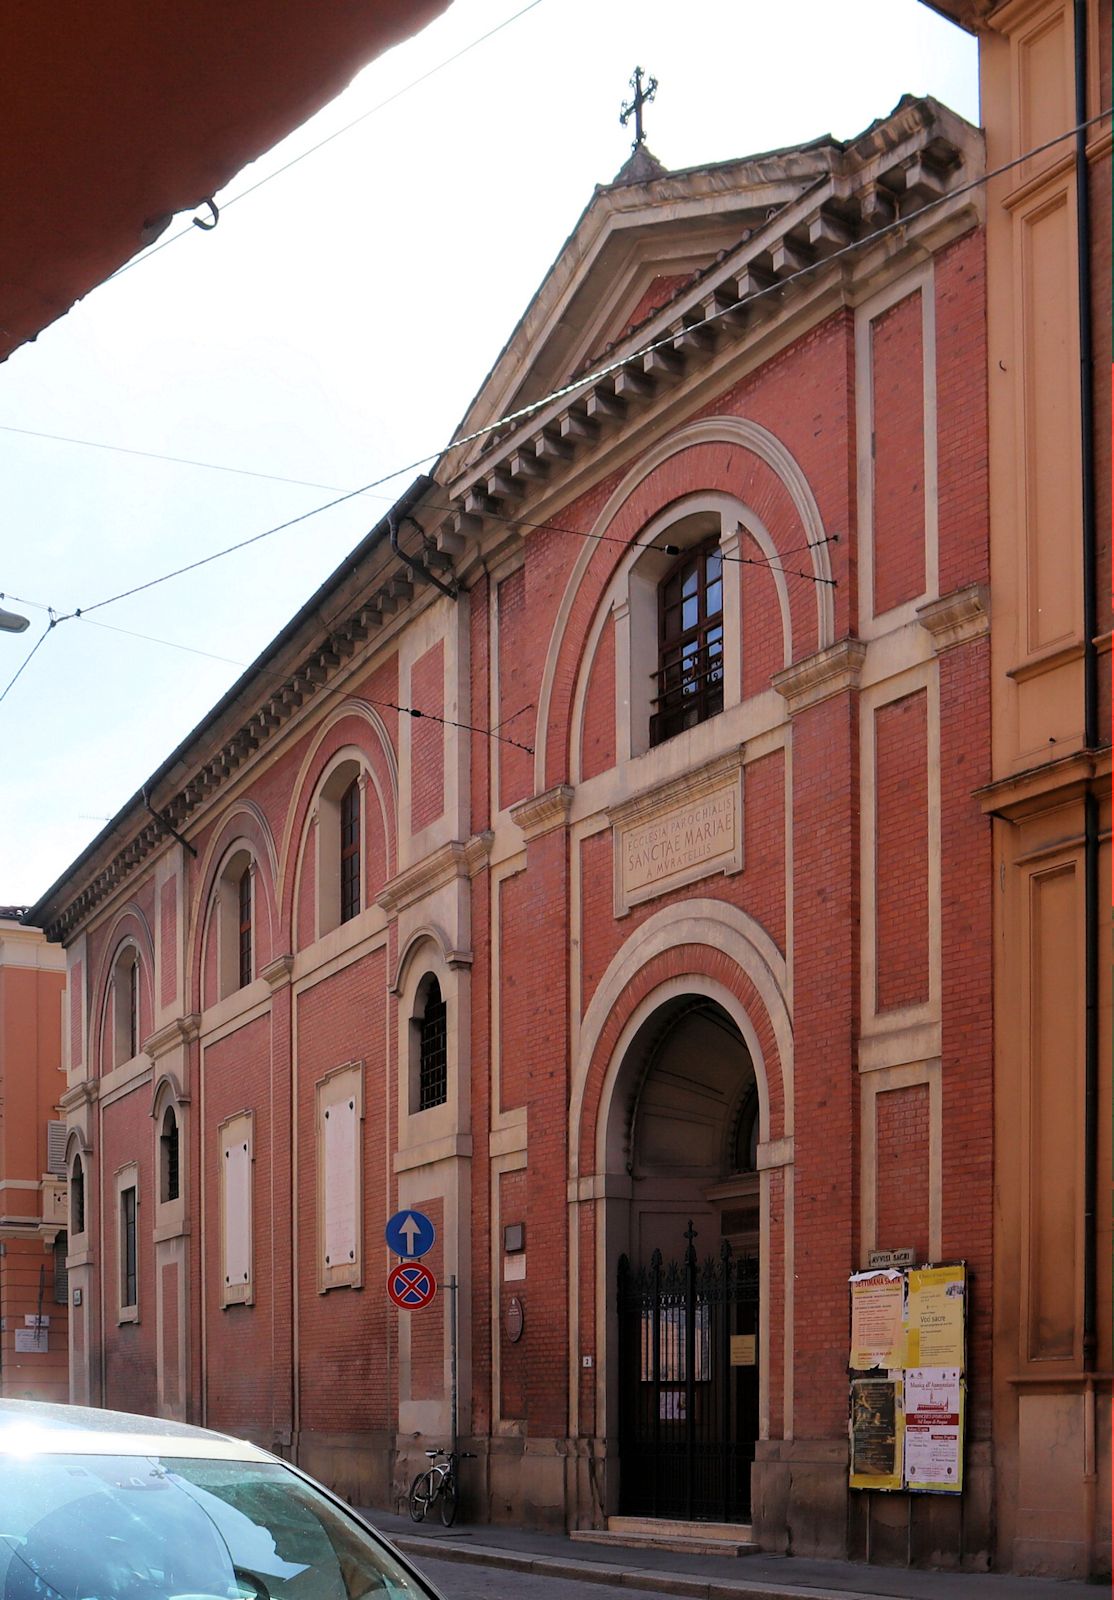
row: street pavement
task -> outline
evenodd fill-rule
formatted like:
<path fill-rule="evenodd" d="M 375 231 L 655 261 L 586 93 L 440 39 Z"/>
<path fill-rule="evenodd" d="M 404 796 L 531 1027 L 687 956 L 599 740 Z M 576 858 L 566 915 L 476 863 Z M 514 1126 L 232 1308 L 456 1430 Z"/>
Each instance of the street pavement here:
<path fill-rule="evenodd" d="M 744 1557 L 707 1556 L 634 1548 L 620 1550 L 571 1540 L 562 1534 L 491 1525 L 462 1525 L 446 1531 L 437 1523 L 413 1524 L 408 1517 L 362 1508 L 358 1513 L 392 1540 L 452 1600 L 490 1600 L 533 1593 L 540 1600 L 598 1600 L 600 1585 L 620 1587 L 630 1600 L 649 1594 L 686 1596 L 696 1600 L 845 1600 L 881 1596 L 899 1600 L 1092 1600 L 1096 1586 L 997 1574 L 940 1572 L 754 1553 Z"/>

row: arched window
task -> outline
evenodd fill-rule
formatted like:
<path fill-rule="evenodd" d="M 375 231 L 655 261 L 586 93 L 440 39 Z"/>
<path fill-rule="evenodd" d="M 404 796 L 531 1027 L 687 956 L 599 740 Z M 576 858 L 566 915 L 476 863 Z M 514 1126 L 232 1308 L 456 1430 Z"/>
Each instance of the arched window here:
<path fill-rule="evenodd" d="M 174 1108 L 168 1104 L 163 1117 L 159 1143 L 160 1169 L 160 1199 L 163 1204 L 180 1199 L 180 1133 Z"/>
<path fill-rule="evenodd" d="M 237 889 L 238 921 L 238 967 L 239 987 L 245 987 L 252 982 L 253 953 L 252 948 L 252 886 L 250 866 L 244 868 L 239 878 Z"/>
<path fill-rule="evenodd" d="M 655 745 L 718 714 L 724 705 L 722 560 L 718 540 L 713 538 L 684 553 L 662 580 L 658 589 L 659 620 L 658 657 L 650 734 L 650 745 Z"/>
<path fill-rule="evenodd" d="M 361 907 L 360 878 L 360 791 L 358 777 L 347 786 L 340 800 L 340 923 L 347 922 L 359 914 Z"/>
<path fill-rule="evenodd" d="M 436 976 L 429 979 L 425 995 L 425 1004 L 418 1027 L 418 1085 L 417 1110 L 422 1111 L 445 1103 L 447 1096 L 447 1009 Z"/>
<path fill-rule="evenodd" d="M 116 959 L 113 975 L 113 1065 L 118 1066 L 134 1058 L 139 1052 L 141 1027 L 140 1018 L 140 970 L 137 949 L 129 943 L 120 952 Z"/>
<path fill-rule="evenodd" d="M 80 1154 L 75 1156 L 70 1178 L 70 1226 L 73 1234 L 83 1234 L 85 1230 L 85 1191 L 83 1163 Z"/>

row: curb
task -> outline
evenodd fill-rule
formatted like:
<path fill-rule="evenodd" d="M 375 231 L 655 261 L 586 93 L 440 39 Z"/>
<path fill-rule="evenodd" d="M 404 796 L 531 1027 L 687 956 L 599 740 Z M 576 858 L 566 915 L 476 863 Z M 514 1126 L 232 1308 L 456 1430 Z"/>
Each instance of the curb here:
<path fill-rule="evenodd" d="M 387 1536 L 406 1555 L 512 1570 L 550 1578 L 561 1578 L 657 1593 L 690 1597 L 694 1600 L 878 1600 L 878 1595 L 855 1591 L 737 1581 L 656 1570 L 623 1567 L 608 1563 L 514 1553 L 503 1549 L 474 1545 L 464 1546 L 445 1540 L 402 1534 Z"/>

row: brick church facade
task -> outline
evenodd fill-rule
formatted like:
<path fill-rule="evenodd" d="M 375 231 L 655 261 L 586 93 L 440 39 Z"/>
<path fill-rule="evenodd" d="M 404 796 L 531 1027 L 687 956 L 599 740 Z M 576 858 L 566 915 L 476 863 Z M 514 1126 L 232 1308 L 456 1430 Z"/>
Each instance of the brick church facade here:
<path fill-rule="evenodd" d="M 396 506 L 32 912 L 68 955 L 67 1086 L 72 1399 L 204 1421 L 289 1455 L 360 1503 L 395 1506 L 428 1446 L 450 1437 L 448 1279 L 456 1276 L 466 1505 L 477 1518 L 589 1529 L 622 1510 L 651 1512 L 640 1474 L 647 1447 L 682 1443 L 693 1405 L 721 1396 L 725 1452 L 714 1486 L 686 1484 L 702 1515 L 749 1524 L 766 1548 L 985 1565 L 992 1558 L 992 832 L 975 792 L 990 780 L 986 344 L 981 135 L 935 102 L 908 100 L 862 135 L 672 174 L 642 150 L 591 201 L 441 460 Z M 848 1489 L 848 1276 L 888 1249 L 968 1265 L 967 1441 L 964 1495 L 887 1497 Z M 689 1242 L 704 1273 L 748 1284 L 732 1307 L 731 1357 L 695 1313 L 679 1345 L 623 1314 L 618 1282 L 684 1275 Z M 428 1261 L 443 1290 L 428 1310 L 400 1313 L 387 1299 L 386 1219 L 401 1206 L 421 1209 L 438 1229 Z M 636 1415 L 653 1366 L 654 1417 Z"/>

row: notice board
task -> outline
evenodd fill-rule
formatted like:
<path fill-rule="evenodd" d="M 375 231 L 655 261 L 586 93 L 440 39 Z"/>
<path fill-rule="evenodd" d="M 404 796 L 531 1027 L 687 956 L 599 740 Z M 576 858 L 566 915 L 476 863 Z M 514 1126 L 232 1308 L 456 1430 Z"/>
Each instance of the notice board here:
<path fill-rule="evenodd" d="M 966 1384 L 965 1370 L 967 1273 L 965 1263 L 876 1268 L 850 1276 L 850 1389 L 849 1402 L 850 1486 L 854 1488 L 944 1494 L 962 1493 Z"/>

